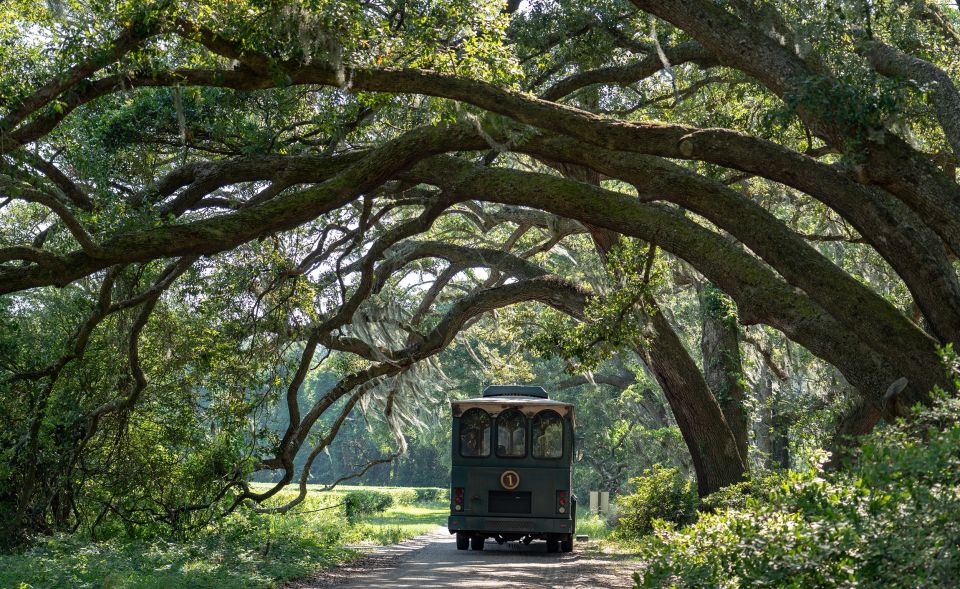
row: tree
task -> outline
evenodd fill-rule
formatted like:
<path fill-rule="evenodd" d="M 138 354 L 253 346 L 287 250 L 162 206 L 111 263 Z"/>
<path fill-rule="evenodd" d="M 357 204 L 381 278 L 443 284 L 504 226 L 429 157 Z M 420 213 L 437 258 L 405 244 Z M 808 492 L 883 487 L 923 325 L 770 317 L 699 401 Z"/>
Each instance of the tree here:
<path fill-rule="evenodd" d="M 537 301 L 578 319 L 600 300 L 559 265 L 561 278 L 528 260 L 589 229 L 603 255 L 623 235 L 693 267 L 705 285 L 707 312 L 714 287 L 730 299 L 742 326 L 766 324 L 836 368 L 859 396 L 839 425 L 838 441 L 900 415 L 947 382 L 938 348 L 960 344 L 960 187 L 957 182 L 957 10 L 920 2 L 763 3 L 662 0 L 532 3 L 388 0 L 370 3 L 223 3 L 197 1 L 82 5 L 7 3 L 0 11 L 0 191 L 2 320 L 19 330 L 4 339 L 3 394 L 10 411 L 1 443 L 13 528 L 36 529 L 81 518 L 73 498 L 135 440 L 130 421 L 149 414 L 165 425 L 164 399 L 180 403 L 179 427 L 156 438 L 170 456 L 204 447 L 191 500 L 153 499 L 171 525 L 220 505 L 261 504 L 299 474 L 303 491 L 314 458 L 330 444 L 355 405 L 372 403 L 390 420 L 428 362 L 483 315 L 506 305 Z M 696 366 L 657 300 L 646 297 L 631 310 L 646 317 L 646 362 L 656 374 L 694 458 L 702 493 L 743 476 L 746 428 L 727 399 L 736 399 L 735 364 Z M 340 362 L 338 383 L 303 407 L 300 391 L 320 352 Z M 244 432 L 245 418 L 271 402 L 286 406 L 286 428 L 278 435 Z M 423 292 L 404 283 L 423 259 L 448 261 Z M 703 346 L 722 334 L 734 352 L 735 327 L 708 315 Z M 257 470 L 281 470 L 276 487 L 258 493 L 244 483 Z M 484 241 L 505 216 L 514 229 L 499 243 Z M 441 309 L 434 304 L 454 286 L 464 294 Z M 864 280 L 872 267 L 890 277 L 881 284 Z M 514 253 L 534 227 L 542 240 Z M 197 375 L 229 375 L 222 386 Z M 147 463 L 155 440 L 142 439 Z M 110 498 L 99 513 L 120 510 Z"/>

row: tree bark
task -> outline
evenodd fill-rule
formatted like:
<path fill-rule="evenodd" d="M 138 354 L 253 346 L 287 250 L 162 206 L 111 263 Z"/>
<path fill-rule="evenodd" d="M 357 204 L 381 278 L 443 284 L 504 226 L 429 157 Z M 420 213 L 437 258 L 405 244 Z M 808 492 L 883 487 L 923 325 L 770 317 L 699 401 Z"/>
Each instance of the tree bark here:
<path fill-rule="evenodd" d="M 876 71 L 884 76 L 916 79 L 930 85 L 931 100 L 941 127 L 956 156 L 960 158 L 960 93 L 947 73 L 928 61 L 911 56 L 895 48 L 878 41 L 868 41 L 862 51 Z"/>
<path fill-rule="evenodd" d="M 699 496 L 706 496 L 724 487 L 744 480 L 746 473 L 745 454 L 740 454 L 737 441 L 711 388 L 654 299 L 648 295 L 634 311 L 644 318 L 644 342 L 638 344 L 636 351 L 645 361 L 664 392 L 693 462 Z M 611 248 L 621 239 L 615 232 L 594 227 L 591 231 L 595 245 L 602 259 L 606 260 Z"/>
<path fill-rule="evenodd" d="M 746 465 L 737 449 L 737 441 L 717 401 L 696 364 L 686 351 L 667 319 L 652 299 L 644 302 L 655 310 L 649 315 L 645 336 L 649 343 L 639 351 L 654 373 L 668 400 L 684 440 L 690 452 L 696 474 L 698 495 L 706 496 L 724 487 L 745 480 Z"/>
<path fill-rule="evenodd" d="M 742 366 L 739 345 L 739 332 L 733 302 L 711 284 L 697 282 L 697 290 L 701 316 L 701 337 L 700 342 L 705 380 L 721 408 L 736 441 L 737 449 L 745 464 L 748 464 L 748 441 L 749 419 L 745 409 Z"/>

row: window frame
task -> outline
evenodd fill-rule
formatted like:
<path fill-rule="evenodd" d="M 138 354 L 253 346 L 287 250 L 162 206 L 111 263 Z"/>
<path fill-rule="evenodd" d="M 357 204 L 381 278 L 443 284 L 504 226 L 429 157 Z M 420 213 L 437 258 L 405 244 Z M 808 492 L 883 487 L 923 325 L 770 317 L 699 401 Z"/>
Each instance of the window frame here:
<path fill-rule="evenodd" d="M 530 419 L 519 409 L 512 408 L 501 412 L 496 416 L 495 423 L 495 428 L 494 453 L 497 458 L 512 459 L 524 459 L 528 457 L 529 453 L 528 449 L 530 436 L 529 434 L 530 428 Z M 523 419 L 523 430 L 524 434 L 523 449 L 523 453 L 519 455 L 512 455 L 508 454 L 504 455 L 499 452 L 500 422 L 501 418 L 505 415 L 510 415 L 515 413 Z"/>
<path fill-rule="evenodd" d="M 492 446 L 494 442 L 494 431 L 495 421 L 494 416 L 484 409 L 477 407 L 473 407 L 464 412 L 460 417 L 458 432 L 459 436 L 458 447 L 458 453 L 461 458 L 473 459 L 478 458 L 489 458 L 491 455 Z M 463 454 L 464 426 L 464 419 L 475 412 L 482 414 L 486 417 L 490 443 L 486 453 L 468 454 Z M 482 437 L 481 435 L 480 448 L 482 451 Z"/>
<path fill-rule="evenodd" d="M 544 409 L 537 412 L 533 417 L 529 419 L 530 441 L 530 453 L 531 457 L 537 460 L 562 460 L 566 453 L 565 445 L 566 431 L 564 417 L 558 412 L 552 409 Z M 560 454 L 554 457 L 546 456 L 537 456 L 535 453 L 535 441 L 533 435 L 534 422 L 538 420 L 542 416 L 540 415 L 551 414 L 559 421 L 560 427 Z"/>

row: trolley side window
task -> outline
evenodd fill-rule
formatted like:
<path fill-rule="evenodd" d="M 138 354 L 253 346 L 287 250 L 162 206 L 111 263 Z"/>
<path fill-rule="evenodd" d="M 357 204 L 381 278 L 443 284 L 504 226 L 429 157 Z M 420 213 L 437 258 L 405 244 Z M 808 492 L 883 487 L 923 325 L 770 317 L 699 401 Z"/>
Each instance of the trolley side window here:
<path fill-rule="evenodd" d="M 465 457 L 486 457 L 490 455 L 491 435 L 491 417 L 487 412 L 481 409 L 474 408 L 466 411 L 460 419 L 460 454 Z"/>
<path fill-rule="evenodd" d="M 547 410 L 539 413 L 533 418 L 531 426 L 532 453 L 534 458 L 548 458 L 552 459 L 561 458 L 563 454 L 563 421 L 560 415 L 553 411 Z"/>
<path fill-rule="evenodd" d="M 524 457 L 526 453 L 526 417 L 518 410 L 509 410 L 499 415 L 497 419 L 497 456 L 502 457 Z"/>

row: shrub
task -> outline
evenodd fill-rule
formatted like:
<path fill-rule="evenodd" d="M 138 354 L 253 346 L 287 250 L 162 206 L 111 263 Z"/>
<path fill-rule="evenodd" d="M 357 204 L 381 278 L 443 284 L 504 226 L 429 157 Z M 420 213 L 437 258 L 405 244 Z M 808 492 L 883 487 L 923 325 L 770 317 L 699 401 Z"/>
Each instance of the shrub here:
<path fill-rule="evenodd" d="M 692 482 L 681 474 L 677 469 L 656 465 L 651 469 L 646 470 L 643 476 L 632 478 L 629 483 L 634 487 L 634 493 L 619 498 L 617 502 L 618 517 L 616 536 L 626 539 L 637 539 L 653 531 L 652 521 L 658 519 L 684 525 L 696 520 L 697 496 Z"/>
<path fill-rule="evenodd" d="M 644 539 L 640 549 L 647 567 L 635 575 L 636 588 L 810 587 L 827 589 L 853 587 L 865 589 L 960 586 L 960 399 L 943 397 L 909 422 L 889 426 L 865 438 L 856 463 L 847 471 L 826 473 L 819 466 L 804 472 L 786 472 L 776 485 L 757 490 L 741 505 L 717 508 L 717 512 L 702 515 L 698 522 L 682 530 L 667 524 L 658 524 L 654 534 Z"/>
<path fill-rule="evenodd" d="M 722 509 L 737 508 L 746 508 L 747 500 L 753 492 L 753 484 L 749 481 L 743 481 L 723 488 L 701 499 L 699 509 L 702 512 L 714 512 Z"/>
<path fill-rule="evenodd" d="M 355 524 L 359 519 L 365 515 L 370 515 L 381 513 L 394 504 L 394 498 L 391 494 L 379 491 L 367 490 L 355 490 L 345 493 L 343 497 L 344 511 L 346 517 L 351 524 Z"/>
<path fill-rule="evenodd" d="M 413 489 L 416 493 L 415 502 L 420 503 L 424 503 L 446 501 L 448 496 L 448 491 L 445 489 L 434 487 L 422 487 Z"/>
<path fill-rule="evenodd" d="M 417 494 L 415 488 L 397 487 L 393 487 L 383 490 L 392 496 L 395 505 L 411 505 L 416 502 Z"/>

